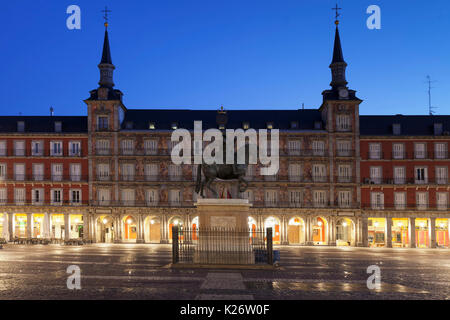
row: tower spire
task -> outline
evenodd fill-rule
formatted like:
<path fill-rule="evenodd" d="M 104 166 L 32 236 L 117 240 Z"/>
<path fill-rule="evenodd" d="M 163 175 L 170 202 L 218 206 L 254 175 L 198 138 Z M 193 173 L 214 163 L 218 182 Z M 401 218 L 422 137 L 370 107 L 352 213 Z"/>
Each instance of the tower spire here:
<path fill-rule="evenodd" d="M 104 17 L 105 21 L 104 25 L 105 27 L 105 31 L 103 49 L 101 61 L 98 67 L 100 70 L 100 79 L 99 83 L 100 87 L 110 88 L 114 87 L 113 76 L 113 71 L 115 70 L 115 66 L 113 65 L 111 56 L 109 40 L 108 31 L 108 25 L 109 27 L 108 18 L 108 13 L 111 12 L 106 6 L 105 10 L 101 11 L 105 13 Z"/>
<path fill-rule="evenodd" d="M 336 11 L 336 17 L 335 24 L 336 26 L 335 37 L 332 62 L 329 67 L 330 67 L 332 74 L 332 81 L 330 84 L 334 90 L 346 87 L 348 83 L 346 80 L 345 73 L 347 64 L 344 60 L 339 31 L 339 21 L 338 19 L 340 15 L 339 10 L 341 10 L 336 3 L 336 7 L 331 9 Z"/>

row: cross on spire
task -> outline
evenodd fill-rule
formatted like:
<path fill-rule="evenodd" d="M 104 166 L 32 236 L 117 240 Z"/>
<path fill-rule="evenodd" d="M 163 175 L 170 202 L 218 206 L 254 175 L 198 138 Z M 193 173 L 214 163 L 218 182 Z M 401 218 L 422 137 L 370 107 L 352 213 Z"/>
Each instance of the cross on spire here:
<path fill-rule="evenodd" d="M 103 17 L 105 21 L 105 24 L 104 24 L 107 29 L 108 25 L 108 13 L 113 12 L 106 7 L 108 6 L 105 6 L 105 9 L 101 11 L 102 13 L 103 11 L 104 15 Z"/>
<path fill-rule="evenodd" d="M 342 10 L 342 8 L 339 8 L 337 3 L 336 2 L 336 7 L 332 8 L 333 12 L 334 10 L 336 15 L 335 17 L 336 19 L 335 21 L 337 25 L 339 22 L 339 20 L 338 19 L 341 14 L 340 15 L 339 10 Z"/>

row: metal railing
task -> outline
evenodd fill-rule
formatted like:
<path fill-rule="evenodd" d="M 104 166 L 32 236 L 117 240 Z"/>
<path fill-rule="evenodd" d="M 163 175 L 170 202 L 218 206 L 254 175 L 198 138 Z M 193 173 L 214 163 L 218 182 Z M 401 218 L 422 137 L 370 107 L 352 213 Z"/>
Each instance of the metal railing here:
<path fill-rule="evenodd" d="M 201 264 L 267 264 L 274 265 L 273 252 L 272 228 L 267 228 L 267 231 L 261 230 L 238 229 L 232 228 L 187 228 L 176 226 L 172 226 L 172 263 Z"/>
<path fill-rule="evenodd" d="M 425 179 L 405 178 L 362 178 L 362 184 L 369 184 L 373 185 L 373 184 L 377 185 L 377 184 L 381 185 L 385 184 L 400 185 L 421 185 L 432 184 L 445 185 L 449 184 L 449 178 L 429 178 Z"/>
<path fill-rule="evenodd" d="M 56 153 L 51 150 L 47 149 L 43 149 L 38 151 L 30 149 L 17 149 L 14 148 L 10 149 L 0 149 L 0 156 L 24 157 L 84 157 L 86 156 L 81 149 L 77 152 L 73 152 L 70 150 L 64 149 Z"/>
<path fill-rule="evenodd" d="M 374 211 L 383 210 L 398 210 L 421 211 L 446 211 L 449 209 L 449 205 L 441 204 L 419 204 L 415 203 L 403 204 L 388 203 L 382 204 L 363 203 L 360 209 L 369 210 L 376 210 Z"/>
<path fill-rule="evenodd" d="M 88 175 L 74 175 L 66 174 L 62 175 L 42 174 L 8 174 L 4 176 L 0 176 L 0 181 L 17 181 L 32 182 L 37 181 L 44 182 L 42 181 L 57 182 L 88 182 Z"/>

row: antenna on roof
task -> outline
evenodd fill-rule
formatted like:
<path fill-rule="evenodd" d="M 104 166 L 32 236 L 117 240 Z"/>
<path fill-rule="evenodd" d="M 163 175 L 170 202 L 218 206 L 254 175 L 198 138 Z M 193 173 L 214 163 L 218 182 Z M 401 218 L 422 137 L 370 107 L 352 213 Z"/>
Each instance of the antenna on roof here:
<path fill-rule="evenodd" d="M 428 74 L 427 78 L 428 88 L 429 106 L 428 105 L 429 111 L 429 115 L 433 115 L 434 113 L 434 109 L 437 108 L 432 106 L 431 97 L 431 89 L 435 87 L 430 86 L 432 85 L 430 84 L 435 82 L 437 81 L 431 81 L 431 78 Z"/>
<path fill-rule="evenodd" d="M 302 110 L 304 110 L 304 103 L 302 103 Z"/>
<path fill-rule="evenodd" d="M 54 116 L 54 108 L 52 107 L 50 107 L 50 116 Z"/>

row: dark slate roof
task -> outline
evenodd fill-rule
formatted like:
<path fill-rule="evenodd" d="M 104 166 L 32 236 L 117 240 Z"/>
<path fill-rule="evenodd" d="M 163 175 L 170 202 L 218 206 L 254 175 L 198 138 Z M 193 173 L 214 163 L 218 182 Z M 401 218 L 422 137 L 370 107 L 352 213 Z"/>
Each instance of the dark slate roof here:
<path fill-rule="evenodd" d="M 14 133 L 17 132 L 17 121 L 24 121 L 25 125 L 25 133 L 55 133 L 55 122 L 62 121 L 62 133 L 87 133 L 87 116 L 0 116 L 0 132 Z"/>
<path fill-rule="evenodd" d="M 102 58 L 100 63 L 103 64 L 112 64 L 111 52 L 110 51 L 109 39 L 107 30 L 105 30 L 104 42 L 103 49 Z"/>
<path fill-rule="evenodd" d="M 123 95 L 123 94 L 120 90 L 116 89 L 112 89 L 108 90 L 108 96 L 107 100 L 117 100 L 122 101 Z M 99 100 L 98 97 L 98 89 L 96 89 L 90 91 L 90 97 L 86 100 Z"/>
<path fill-rule="evenodd" d="M 335 38 L 334 45 L 333 56 L 332 63 L 345 62 L 343 57 L 343 53 L 341 43 L 338 26 L 336 28 Z"/>
<path fill-rule="evenodd" d="M 434 123 L 441 123 L 443 126 L 443 132 L 450 131 L 450 116 L 441 116 L 435 115 L 431 116 L 419 115 L 396 115 L 394 116 L 360 116 L 360 135 L 376 136 L 393 135 L 393 124 L 400 124 L 401 128 L 400 136 L 421 136 L 434 135 Z"/>
<path fill-rule="evenodd" d="M 128 109 L 125 115 L 125 119 L 122 123 L 122 129 L 125 129 L 128 121 L 133 123 L 133 130 L 149 130 L 149 122 L 155 122 L 155 130 L 170 130 L 173 122 L 177 122 L 178 128 L 193 130 L 194 121 L 201 120 L 203 129 L 214 128 L 218 127 L 216 120 L 218 110 L 194 110 L 180 109 L 182 110 L 150 109 L 143 110 L 137 109 Z M 315 122 L 322 122 L 321 117 L 321 112 L 317 109 L 306 109 L 302 110 L 226 110 L 228 120 L 226 128 L 235 129 L 243 127 L 243 122 L 249 122 L 250 128 L 257 129 L 267 129 L 267 122 L 273 122 L 273 128 L 283 130 L 291 129 L 291 121 L 298 121 L 298 130 L 313 130 Z"/>

